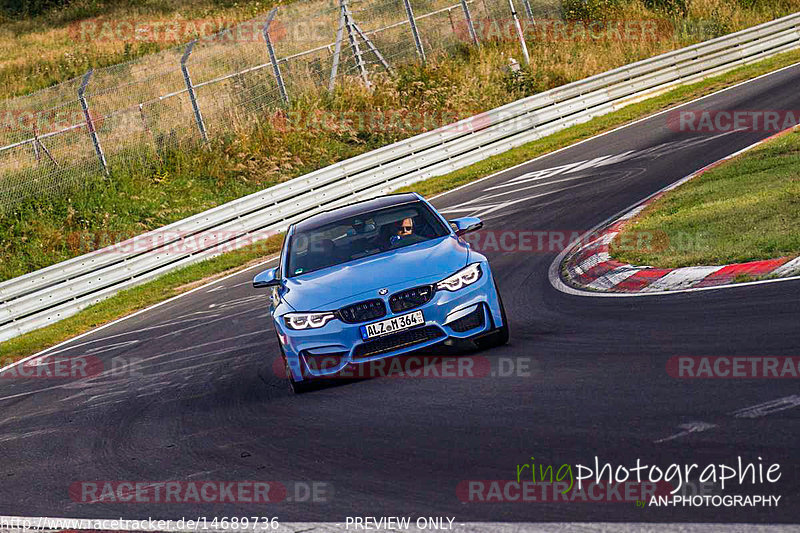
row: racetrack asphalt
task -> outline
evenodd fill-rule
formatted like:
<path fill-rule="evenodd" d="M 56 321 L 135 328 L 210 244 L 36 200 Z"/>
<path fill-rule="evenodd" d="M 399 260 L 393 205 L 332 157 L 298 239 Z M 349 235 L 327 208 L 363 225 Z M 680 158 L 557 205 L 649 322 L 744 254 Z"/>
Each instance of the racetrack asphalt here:
<path fill-rule="evenodd" d="M 561 293 L 550 284 L 548 270 L 559 250 L 540 253 L 510 249 L 487 252 L 512 325 L 509 345 L 466 355 L 488 359 L 492 374 L 470 378 L 366 379 L 294 396 L 272 368 L 279 349 L 267 313 L 267 293 L 252 289 L 253 268 L 57 348 L 51 356 L 92 355 L 107 371 L 86 380 L 0 379 L 0 515 L 102 518 L 277 516 L 283 521 L 335 521 L 358 515 L 454 516 L 456 521 L 731 522 L 789 523 L 800 521 L 800 400 L 796 379 L 675 379 L 666 372 L 667 361 L 674 356 L 796 356 L 800 341 L 800 280 L 645 298 L 603 299 Z M 436 198 L 433 203 L 450 217 L 478 214 L 488 230 L 583 232 L 657 190 L 774 132 L 681 133 L 667 127 L 667 114 L 660 114 Z M 713 494 L 780 494 L 779 507 L 636 507 L 633 502 L 463 502 L 456 491 L 464 480 L 511 480 L 532 455 L 542 465 L 593 465 L 595 456 L 614 465 L 655 464 L 736 464 L 737 459 L 781 465 L 780 482 L 709 488 Z M 69 492 L 76 482 L 103 481 L 268 480 L 288 486 L 290 501 L 264 505 L 241 503 L 87 503 Z M 687 105 L 690 109 L 799 110 L 800 66 L 794 66 Z M 536 174 L 536 180 L 508 182 L 524 174 L 626 153 L 617 163 Z M 313 501 L 301 501 L 306 482 L 326 491 Z"/>

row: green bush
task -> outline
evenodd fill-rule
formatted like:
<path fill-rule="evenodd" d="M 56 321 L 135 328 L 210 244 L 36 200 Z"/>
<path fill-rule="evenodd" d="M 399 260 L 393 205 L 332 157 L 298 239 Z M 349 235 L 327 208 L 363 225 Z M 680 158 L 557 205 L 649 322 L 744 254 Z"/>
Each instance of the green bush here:
<path fill-rule="evenodd" d="M 663 12 L 667 15 L 677 17 L 677 16 L 684 17 L 688 14 L 688 0 L 643 0 L 644 6 L 650 10 Z M 756 0 L 739 0 L 742 1 L 758 1 Z"/>
<path fill-rule="evenodd" d="M 0 0 L 0 11 L 11 17 L 26 17 L 39 15 L 53 9 L 63 7 L 69 4 L 71 0 Z"/>
<path fill-rule="evenodd" d="M 620 7 L 621 0 L 562 0 L 562 17 L 567 20 L 597 21 L 605 20 L 617 13 Z"/>

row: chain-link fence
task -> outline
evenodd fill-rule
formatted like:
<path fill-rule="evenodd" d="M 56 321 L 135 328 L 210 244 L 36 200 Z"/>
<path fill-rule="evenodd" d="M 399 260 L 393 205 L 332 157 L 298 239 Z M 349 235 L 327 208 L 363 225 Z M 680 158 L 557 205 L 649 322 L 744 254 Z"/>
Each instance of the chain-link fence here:
<path fill-rule="evenodd" d="M 101 176 L 117 166 L 159 158 L 169 149 L 202 142 L 253 121 L 263 120 L 301 95 L 334 90 L 338 84 L 361 83 L 368 85 L 377 72 L 389 71 L 409 62 L 424 62 L 436 54 L 445 54 L 463 46 L 479 46 L 488 35 L 480 29 L 492 24 L 507 28 L 517 8 L 519 17 L 552 16 L 554 3 L 550 0 L 306 0 L 273 9 L 270 13 L 199 40 L 126 63 L 104 68 L 33 94 L 0 102 L 0 116 L 5 117 L 0 133 L 0 209 L 9 208 L 26 197 L 65 192 L 95 176 Z"/>

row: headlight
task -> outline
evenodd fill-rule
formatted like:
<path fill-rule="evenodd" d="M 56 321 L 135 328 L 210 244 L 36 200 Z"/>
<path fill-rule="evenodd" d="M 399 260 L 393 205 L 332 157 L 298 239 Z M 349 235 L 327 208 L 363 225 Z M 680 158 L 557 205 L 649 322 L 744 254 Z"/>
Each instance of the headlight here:
<path fill-rule="evenodd" d="M 482 273 L 479 263 L 473 263 L 449 277 L 437 283 L 436 288 L 440 290 L 456 291 L 477 281 L 481 277 Z"/>
<path fill-rule="evenodd" d="M 295 330 L 313 329 L 322 327 L 335 317 L 334 313 L 330 312 L 323 312 L 321 313 L 290 313 L 283 315 L 284 320 L 288 328 Z"/>

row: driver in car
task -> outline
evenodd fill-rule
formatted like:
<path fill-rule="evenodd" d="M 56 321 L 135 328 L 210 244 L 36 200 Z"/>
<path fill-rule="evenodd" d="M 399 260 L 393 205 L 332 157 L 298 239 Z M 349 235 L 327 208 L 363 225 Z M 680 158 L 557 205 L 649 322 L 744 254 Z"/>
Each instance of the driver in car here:
<path fill-rule="evenodd" d="M 396 234 L 390 238 L 390 245 L 394 245 L 402 239 L 409 237 L 413 235 L 414 226 L 413 219 L 409 217 L 402 220 L 397 227 Z"/>

